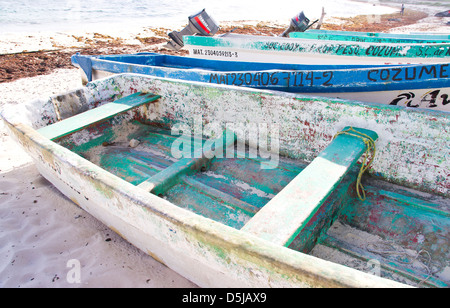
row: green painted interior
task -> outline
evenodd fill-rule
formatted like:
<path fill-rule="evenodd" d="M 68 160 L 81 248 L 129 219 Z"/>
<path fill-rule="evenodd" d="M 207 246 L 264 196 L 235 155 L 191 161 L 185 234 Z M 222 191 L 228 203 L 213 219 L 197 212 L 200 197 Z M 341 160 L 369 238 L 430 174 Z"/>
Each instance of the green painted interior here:
<path fill-rule="evenodd" d="M 316 214 L 327 201 L 329 196 L 333 193 L 346 175 L 365 152 L 367 148 L 363 138 L 370 138 L 375 141 L 378 137 L 375 132 L 363 129 L 344 128 L 343 132 L 348 132 L 336 136 L 329 146 L 324 150 L 286 187 L 270 202 L 242 229 L 279 245 L 289 246 L 300 233 L 305 230 L 307 225 L 314 219 L 314 224 L 324 225 L 318 221 Z"/>
<path fill-rule="evenodd" d="M 381 275 L 401 281 L 407 280 L 425 286 L 450 286 L 449 278 L 439 274 L 448 270 L 450 227 L 448 220 L 450 205 L 447 199 L 407 190 L 396 189 L 393 185 L 364 176 L 367 198 L 364 202 L 355 195 L 355 181 L 360 165 L 354 165 L 363 147 L 347 136 L 340 136 L 338 141 L 321 153 L 322 157 L 345 165 L 349 172 L 337 185 L 331 185 L 330 193 L 317 207 L 299 233 L 290 240 L 289 248 L 315 254 L 318 247 L 327 247 L 345 255 L 350 263 L 365 262 L 375 259 L 382 261 Z M 185 209 L 237 229 L 243 228 L 245 224 L 300 174 L 309 165 L 302 161 L 281 156 L 276 169 L 261 169 L 262 157 L 249 158 L 247 146 L 245 153 L 239 153 L 245 158 L 213 158 L 208 161 L 207 168 L 196 167 L 170 176 L 177 179 L 156 194 Z M 60 144 L 117 176 L 137 186 L 169 170 L 190 163 L 191 159 L 174 159 L 171 153 L 171 146 L 180 136 L 173 136 L 169 130 L 145 124 L 138 121 L 124 122 L 118 117 L 58 140 Z M 410 254 L 388 254 L 356 245 L 352 240 L 335 232 L 338 225 L 344 225 L 357 233 L 368 233 L 380 240 L 383 247 L 399 247 Z M 128 142 L 135 138 L 141 142 L 137 147 L 130 147 Z M 91 136 L 80 143 L 81 134 Z M 422 240 L 422 236 L 435 239 L 435 241 Z M 308 170 L 309 175 L 314 177 L 314 170 Z M 277 221 L 281 228 L 286 221 Z"/>
<path fill-rule="evenodd" d="M 122 98 L 116 101 L 109 103 L 103 105 L 85 112 L 77 114 L 71 117 L 42 128 L 37 131 L 50 140 L 55 140 L 80 130 L 84 128 L 102 121 L 104 121 L 115 116 L 116 115 L 127 111 L 147 103 L 155 101 L 161 96 L 150 93 L 138 92 Z"/>

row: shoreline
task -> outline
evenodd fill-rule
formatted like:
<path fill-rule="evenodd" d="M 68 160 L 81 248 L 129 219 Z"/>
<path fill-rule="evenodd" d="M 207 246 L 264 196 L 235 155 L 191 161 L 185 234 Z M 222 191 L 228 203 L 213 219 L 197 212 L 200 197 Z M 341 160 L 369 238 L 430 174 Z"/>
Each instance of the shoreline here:
<path fill-rule="evenodd" d="M 29 157 L 8 135 L 2 121 L 0 121 L 0 213 L 2 224 L 0 231 L 0 287 L 51 288 L 112 287 L 193 288 L 197 286 L 131 245 L 111 230 L 67 199 L 49 182 L 41 176 Z M 161 47 L 167 42 L 169 29 L 144 27 L 133 32 L 124 31 L 120 36 L 110 36 L 107 32 L 65 33 L 57 32 L 24 34 L 20 36 L 0 35 L 0 109 L 6 104 L 15 104 L 68 91 L 82 86 L 79 70 L 71 65 L 70 56 L 77 52 L 88 54 L 101 54 L 151 52 L 181 55 L 187 55 L 188 51 L 174 52 Z M 367 15 L 345 18 L 324 20 L 323 29 L 334 27 L 347 30 L 372 26 L 375 31 L 421 31 L 426 28 L 440 30 L 438 22 L 432 17 L 418 18 L 422 16 L 411 13 L 411 18 L 398 22 L 387 19 L 397 18 L 389 14 L 380 16 L 380 23 L 369 22 Z M 220 34 L 236 29 L 235 33 L 262 35 L 280 35 L 288 26 L 288 21 L 284 24 L 251 21 L 225 22 Z M 78 260 L 81 266 L 81 283 L 71 283 L 69 277 L 71 260 Z"/>
<path fill-rule="evenodd" d="M 112 36 L 106 32 L 65 32 L 21 33 L 16 36 L 9 34 L 0 35 L 0 83 L 13 81 L 21 78 L 37 76 L 51 73 L 53 70 L 62 68 L 71 69 L 70 56 L 78 52 L 89 55 L 98 54 L 122 54 L 142 52 L 155 52 L 165 54 L 185 56 L 189 53 L 184 48 L 177 52 L 162 47 L 169 39 L 167 34 L 171 29 L 144 27 L 133 31 L 125 30 Z M 406 33 L 411 31 L 442 32 L 446 30 L 450 33 L 449 27 L 445 25 L 441 18 L 431 16 L 426 13 L 407 9 L 402 17 L 399 12 L 381 15 L 360 15 L 353 17 L 339 17 L 325 18 L 320 29 L 374 32 Z M 233 22 L 223 22 L 217 35 L 234 30 L 235 33 L 245 34 L 278 36 L 290 25 L 271 22 L 251 21 L 235 21 Z"/>

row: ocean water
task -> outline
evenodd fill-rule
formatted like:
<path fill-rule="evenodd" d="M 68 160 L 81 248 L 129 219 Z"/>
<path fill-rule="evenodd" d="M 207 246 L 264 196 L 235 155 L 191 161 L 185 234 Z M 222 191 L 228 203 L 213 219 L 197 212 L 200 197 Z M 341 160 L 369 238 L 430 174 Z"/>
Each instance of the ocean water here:
<path fill-rule="evenodd" d="M 309 1 L 287 0 L 157 0 L 0 0 L 0 32 L 33 31 L 60 31 L 92 28 L 100 26 L 130 27 L 139 26 L 164 27 L 175 29 L 187 24 L 187 17 L 205 8 L 208 14 L 219 23 L 223 21 L 255 20 L 280 22 L 288 24 L 291 18 L 301 11 L 305 12 L 306 16 L 312 20 L 318 19 L 321 14 L 322 7 L 326 7 L 327 17 L 348 17 L 360 14 L 377 14 L 394 12 L 395 9 L 382 6 L 379 0 L 370 0 L 366 3 L 361 1 L 355 2 L 348 0 L 319 0 Z"/>
<path fill-rule="evenodd" d="M 401 6 L 403 3 L 407 9 L 408 8 L 424 11 L 428 13 L 433 14 L 450 9 L 450 0 L 357 0 L 360 1 L 371 3 L 374 1 L 378 1 L 381 4 L 394 5 Z"/>

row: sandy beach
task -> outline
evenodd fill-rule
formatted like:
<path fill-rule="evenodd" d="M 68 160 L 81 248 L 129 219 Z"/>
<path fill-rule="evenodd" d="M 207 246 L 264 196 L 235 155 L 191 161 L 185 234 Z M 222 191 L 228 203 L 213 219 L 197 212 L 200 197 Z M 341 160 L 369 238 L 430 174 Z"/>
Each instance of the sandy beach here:
<path fill-rule="evenodd" d="M 39 174 L 29 157 L 8 136 L 1 121 L 0 136 L 0 217 L 1 221 L 0 236 L 0 287 L 20 288 L 51 287 L 151 287 L 155 288 L 166 287 L 196 287 L 192 283 L 172 271 L 146 254 L 133 247 L 119 236 L 67 199 Z M 46 75 L 20 79 L 13 82 L 0 84 L 0 92 L 2 96 L 2 104 L 16 104 L 39 97 L 43 97 L 80 87 L 82 82 L 76 69 L 60 69 Z M 74 259 L 80 261 L 80 283 L 72 283 L 67 277 L 70 272 L 69 261 Z"/>
<path fill-rule="evenodd" d="M 38 173 L 30 158 L 15 144 L 0 120 L 0 288 L 73 288 L 86 287 L 90 288 L 107 287 L 197 288 L 197 286 L 131 245 L 111 230 L 67 199 Z M 126 29 L 119 32 L 106 29 L 94 32 L 51 32 L 0 34 L 0 108 L 67 91 L 82 86 L 79 71 L 70 65 L 70 55 L 77 52 L 92 54 L 130 53 L 147 51 L 175 54 L 163 48 L 169 29 L 144 27 L 132 30 Z M 407 10 L 403 17 L 396 13 L 385 15 L 377 23 L 367 22 L 367 18 L 326 18 L 322 28 L 367 31 L 378 31 L 398 33 L 415 31 L 438 32 L 450 32 L 445 20 L 422 12 Z M 288 27 L 288 19 L 285 24 L 266 23 L 253 21 L 231 22 L 223 26 L 221 31 L 226 32 L 237 27 L 237 32 L 265 35 L 278 35 Z M 74 280 L 72 268 L 80 265 L 80 277 Z M 186 55 L 187 51 L 183 50 L 177 55 Z"/>

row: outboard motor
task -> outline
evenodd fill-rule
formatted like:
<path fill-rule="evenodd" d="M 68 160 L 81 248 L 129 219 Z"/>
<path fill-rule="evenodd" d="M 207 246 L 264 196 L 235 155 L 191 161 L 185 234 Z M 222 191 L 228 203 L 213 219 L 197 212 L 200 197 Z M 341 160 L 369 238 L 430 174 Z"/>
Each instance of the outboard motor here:
<path fill-rule="evenodd" d="M 283 37 L 288 37 L 289 32 L 303 32 L 310 27 L 308 25 L 310 21 L 304 14 L 303 11 L 291 19 L 291 22 L 289 28 L 284 31 L 281 35 Z"/>
<path fill-rule="evenodd" d="M 437 17 L 450 17 L 450 10 L 448 10 L 446 11 L 440 12 L 434 15 Z"/>
<path fill-rule="evenodd" d="M 197 34 L 203 36 L 213 36 L 219 29 L 219 27 L 213 19 L 206 13 L 205 9 L 196 14 L 189 16 L 189 22 L 187 26 L 180 32 L 174 31 L 168 34 L 171 39 L 164 47 L 177 51 L 184 46 L 183 37 L 185 35 L 195 35 Z"/>

